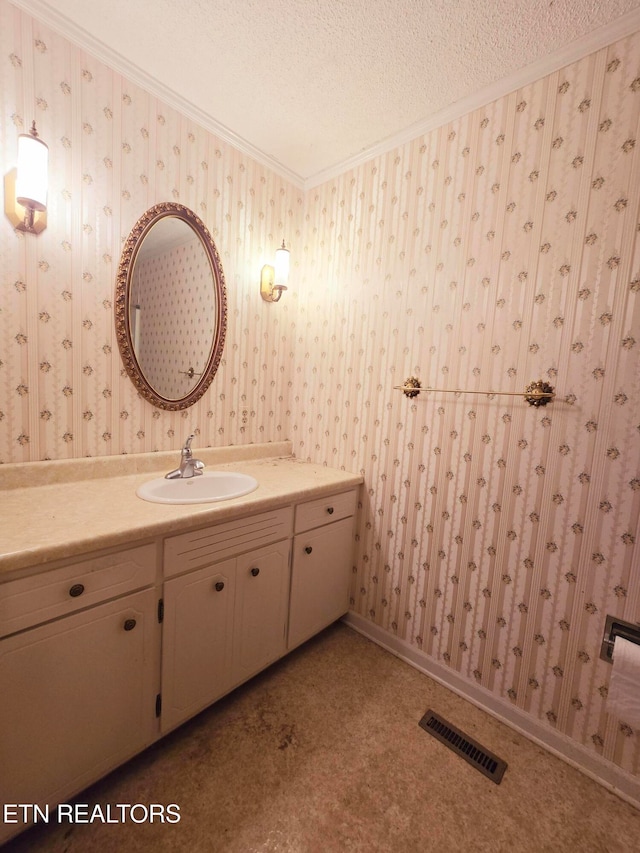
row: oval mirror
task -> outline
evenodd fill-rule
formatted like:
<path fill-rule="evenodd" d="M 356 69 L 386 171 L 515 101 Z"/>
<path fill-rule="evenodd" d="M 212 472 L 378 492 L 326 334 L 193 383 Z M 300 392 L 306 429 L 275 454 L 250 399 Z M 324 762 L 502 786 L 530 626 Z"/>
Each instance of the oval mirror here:
<path fill-rule="evenodd" d="M 155 406 L 167 410 L 181 410 L 193 405 L 205 392 L 213 380 L 221 358 L 226 333 L 227 311 L 224 277 L 218 252 L 207 228 L 195 213 L 183 205 L 167 202 L 153 206 L 137 222 L 126 241 L 120 261 L 116 291 L 116 331 L 119 348 L 126 370 L 140 394 Z"/>

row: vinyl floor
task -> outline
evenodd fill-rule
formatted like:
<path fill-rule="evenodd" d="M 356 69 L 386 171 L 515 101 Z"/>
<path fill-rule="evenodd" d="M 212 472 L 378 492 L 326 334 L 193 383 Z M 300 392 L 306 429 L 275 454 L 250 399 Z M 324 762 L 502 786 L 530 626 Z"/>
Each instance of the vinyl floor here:
<path fill-rule="evenodd" d="M 141 804 L 132 814 L 141 819 L 151 806 L 178 806 L 180 822 L 136 821 L 109 823 L 40 824 L 4 846 L 1 853 L 97 853 L 151 851 L 202 853 L 338 853 L 342 851 L 405 853 L 472 851 L 602 853 L 636 853 L 640 848 L 640 812 L 576 770 L 339 622 L 75 798 L 87 808 Z M 509 763 L 501 785 L 496 785 L 424 731 L 418 722 L 429 707 Z"/>

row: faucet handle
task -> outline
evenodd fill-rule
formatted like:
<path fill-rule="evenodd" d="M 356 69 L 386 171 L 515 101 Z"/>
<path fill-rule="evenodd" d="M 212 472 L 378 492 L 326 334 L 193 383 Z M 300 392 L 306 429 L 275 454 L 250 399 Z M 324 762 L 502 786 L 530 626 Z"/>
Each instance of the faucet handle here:
<path fill-rule="evenodd" d="M 187 438 L 181 451 L 181 459 L 179 468 L 178 468 L 164 476 L 168 479 L 189 478 L 202 473 L 202 469 L 204 469 L 204 463 L 200 460 L 193 458 L 191 447 L 191 443 L 196 434 L 190 434 Z"/>

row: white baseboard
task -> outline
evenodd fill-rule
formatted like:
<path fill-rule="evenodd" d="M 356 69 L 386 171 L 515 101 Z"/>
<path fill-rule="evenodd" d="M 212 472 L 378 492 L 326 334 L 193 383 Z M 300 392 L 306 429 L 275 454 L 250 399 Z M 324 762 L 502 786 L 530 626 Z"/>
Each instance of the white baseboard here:
<path fill-rule="evenodd" d="M 550 728 L 521 710 L 496 697 L 485 688 L 469 681 L 457 673 L 431 659 L 427 655 L 355 613 L 350 612 L 342 619 L 347 625 L 450 690 L 496 718 L 557 757 L 563 760 L 635 807 L 640 809 L 640 778 L 632 775 L 584 747 L 567 736 Z"/>

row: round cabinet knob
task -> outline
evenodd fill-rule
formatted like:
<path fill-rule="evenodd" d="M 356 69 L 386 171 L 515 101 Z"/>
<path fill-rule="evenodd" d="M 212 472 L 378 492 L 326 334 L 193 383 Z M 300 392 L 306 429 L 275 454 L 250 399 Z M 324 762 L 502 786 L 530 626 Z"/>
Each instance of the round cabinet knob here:
<path fill-rule="evenodd" d="M 71 586 L 69 590 L 69 595 L 72 597 L 78 597 L 83 593 L 85 588 L 83 584 L 78 583 Z"/>
<path fill-rule="evenodd" d="M 224 582 L 220 581 L 219 581 L 215 583 L 215 590 L 219 592 L 223 590 L 224 588 Z"/>
<path fill-rule="evenodd" d="M 127 631 L 131 631 L 136 625 L 136 620 L 132 618 L 125 620 L 124 625 L 124 630 Z"/>
<path fill-rule="evenodd" d="M 251 574 L 254 578 L 255 577 L 259 575 L 260 570 L 258 567 L 255 567 L 251 568 Z"/>
<path fill-rule="evenodd" d="M 312 546 L 306 546 L 304 549 L 305 553 L 307 554 L 311 554 L 313 550 Z"/>
<path fill-rule="evenodd" d="M 334 513 L 334 508 L 331 506 L 327 508 L 327 512 L 330 516 L 331 515 Z"/>

